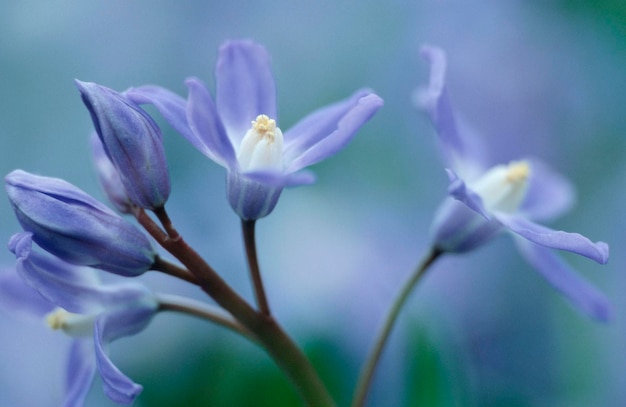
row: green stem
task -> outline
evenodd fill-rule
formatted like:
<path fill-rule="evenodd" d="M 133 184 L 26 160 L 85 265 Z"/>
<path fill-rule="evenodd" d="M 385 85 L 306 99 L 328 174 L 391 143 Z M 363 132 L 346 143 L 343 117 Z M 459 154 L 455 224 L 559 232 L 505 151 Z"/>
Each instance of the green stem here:
<path fill-rule="evenodd" d="M 256 248 L 255 230 L 256 220 L 243 220 L 242 218 L 241 224 L 250 274 L 253 285 L 256 301 L 260 312 L 265 315 L 270 316 L 270 311 L 269 306 L 265 292 L 259 266 Z"/>
<path fill-rule="evenodd" d="M 296 387 L 304 401 L 311 407 L 333 407 L 334 403 L 327 390 L 314 369 L 304 354 L 293 341 L 282 329 L 272 317 L 259 313 L 231 288 L 200 255 L 188 245 L 171 225 L 167 234 L 142 210 L 138 210 L 135 215 L 138 221 L 153 238 L 164 248 L 175 257 L 196 277 L 201 288 L 213 299 L 247 329 L 254 334 L 265 349 Z"/>
<path fill-rule="evenodd" d="M 427 270 L 442 253 L 439 249 L 431 249 L 430 251 L 414 272 L 403 286 L 398 296 L 395 300 L 378 335 L 377 339 L 371 351 L 366 363 L 362 368 L 353 398 L 352 407 L 363 407 L 377 366 L 383 351 L 385 345 L 392 331 L 396 321 L 404 305 L 415 287 Z"/>

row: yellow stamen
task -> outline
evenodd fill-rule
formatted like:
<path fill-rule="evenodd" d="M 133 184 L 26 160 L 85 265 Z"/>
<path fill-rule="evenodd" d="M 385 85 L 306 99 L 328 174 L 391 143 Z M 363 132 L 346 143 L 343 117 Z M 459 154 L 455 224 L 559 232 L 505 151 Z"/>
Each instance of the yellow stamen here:
<path fill-rule="evenodd" d="M 67 317 L 71 314 L 66 311 L 60 308 L 58 308 L 46 316 L 46 322 L 52 330 L 57 330 L 65 328 Z"/>
<path fill-rule="evenodd" d="M 530 167 L 527 161 L 516 161 L 510 163 L 508 167 L 506 176 L 506 180 L 511 183 L 518 183 L 524 181 L 529 177 L 530 173 Z"/>
<path fill-rule="evenodd" d="M 260 137 L 269 139 L 269 141 L 274 141 L 275 132 L 276 128 L 276 124 L 275 120 L 271 119 L 266 115 L 258 115 L 256 120 L 251 122 L 253 128 Z"/>

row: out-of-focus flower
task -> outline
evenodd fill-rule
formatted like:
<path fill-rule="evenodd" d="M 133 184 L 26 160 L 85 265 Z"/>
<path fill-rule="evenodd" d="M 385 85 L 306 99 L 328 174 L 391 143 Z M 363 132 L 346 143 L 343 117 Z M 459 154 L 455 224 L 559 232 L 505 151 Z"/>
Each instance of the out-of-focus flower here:
<path fill-rule="evenodd" d="M 221 47 L 216 68 L 216 104 L 203 82 L 191 77 L 186 82 L 189 92 L 187 105 L 171 92 L 152 86 L 130 89 L 126 95 L 138 103 L 153 103 L 166 119 L 201 152 L 228 170 L 227 183 L 229 203 L 241 218 L 248 220 L 262 218 L 272 211 L 284 187 L 314 183 L 312 173 L 299 171 L 336 153 L 350 141 L 357 131 L 383 104 L 382 99 L 367 90 L 360 90 L 347 99 L 321 109 L 309 115 L 283 134 L 277 123 L 276 94 L 275 85 L 270 66 L 270 57 L 263 47 L 250 41 L 230 41 Z"/>
<path fill-rule="evenodd" d="M 48 325 L 53 329 L 61 329 L 73 339 L 66 370 L 65 406 L 81 406 L 92 382 L 96 369 L 102 378 L 105 393 L 112 401 L 130 405 L 143 388 L 131 380 L 116 367 L 107 355 L 106 348 L 110 342 L 121 337 L 133 335 L 144 329 L 158 309 L 156 297 L 144 286 L 133 283 L 102 285 L 99 281 L 94 269 L 71 265 L 53 256 L 33 250 L 31 233 L 23 232 L 12 236 L 8 247 L 17 256 L 16 274 L 1 278 L 2 291 L 8 291 L 5 286 L 9 286 L 13 296 L 2 298 L 3 305 L 25 310 L 40 316 L 45 312 Z M 38 298 L 30 288 L 35 290 L 44 298 Z M 23 286 L 17 276 L 30 287 Z"/>
<path fill-rule="evenodd" d="M 522 255 L 556 288 L 568 297 L 571 302 L 588 315 L 600 320 L 607 320 L 610 315 L 610 305 L 605 296 L 578 276 L 557 256 L 549 249 L 560 249 L 579 254 L 602 264 L 608 262 L 609 246 L 603 242 L 593 242 L 579 234 L 553 230 L 533 222 L 557 217 L 570 207 L 573 201 L 573 190 L 568 181 L 537 160 L 523 160 L 488 168 L 475 152 L 472 142 L 461 129 L 454 115 L 445 85 L 446 58 L 444 52 L 438 48 L 425 46 L 422 53 L 431 64 L 430 85 L 416 94 L 417 103 L 427 112 L 437 131 L 449 166 L 448 173 L 451 183 L 449 189 L 451 197 L 444 201 L 433 223 L 433 235 L 435 247 L 445 252 L 459 253 L 471 250 L 485 243 L 503 230 L 510 231 Z"/>
<path fill-rule="evenodd" d="M 91 137 L 92 157 L 99 181 L 110 202 L 122 213 L 126 214 L 131 213 L 136 206 L 129 197 L 123 184 L 119 173 L 117 169 L 113 164 L 107 155 L 102 144 L 96 132 L 92 132 Z"/>
<path fill-rule="evenodd" d="M 156 255 L 147 237 L 138 229 L 101 203 L 78 188 L 60 179 L 38 176 L 16 169 L 5 178 L 9 199 L 19 222 L 24 230 L 32 233 L 34 241 L 42 248 L 69 263 L 94 267 L 124 276 L 137 276 L 148 270 L 154 263 Z"/>
<path fill-rule="evenodd" d="M 164 205 L 170 195 L 170 181 L 160 129 L 150 116 L 125 95 L 94 83 L 77 81 L 75 81 L 80 91 L 82 99 L 89 111 L 97 133 L 109 158 L 118 171 L 122 183 L 131 201 L 140 207 L 153 210 Z"/>

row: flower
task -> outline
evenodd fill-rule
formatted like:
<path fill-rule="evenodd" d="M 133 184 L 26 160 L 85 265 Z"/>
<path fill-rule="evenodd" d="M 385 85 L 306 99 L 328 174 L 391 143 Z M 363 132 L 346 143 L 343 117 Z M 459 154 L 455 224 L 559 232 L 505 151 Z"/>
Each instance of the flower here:
<path fill-rule="evenodd" d="M 5 177 L 8 196 L 17 218 L 23 229 L 33 234 L 33 240 L 42 248 L 69 263 L 94 267 L 125 276 L 137 276 L 150 269 L 154 263 L 156 254 L 147 237 L 138 229 L 101 203 L 73 185 L 60 179 L 34 175 L 21 170 L 15 170 Z"/>
<path fill-rule="evenodd" d="M 139 87 L 128 91 L 126 96 L 137 103 L 152 103 L 162 113 L 166 120 L 206 156 L 227 169 L 227 186 L 229 202 L 237 214 L 246 221 L 261 218 L 272 212 L 284 187 L 314 183 L 314 178 L 311 173 L 299 171 L 336 153 L 348 143 L 358 130 L 383 104 L 382 99 L 367 90 L 359 90 L 349 98 L 312 113 L 283 134 L 277 122 L 276 91 L 270 65 L 270 57 L 263 47 L 250 41 L 229 41 L 220 48 L 216 70 L 216 104 L 203 82 L 193 77 L 186 80 L 189 91 L 188 100 L 186 104 L 177 96 L 166 90 L 153 86 Z"/>
<path fill-rule="evenodd" d="M 419 106 L 426 111 L 438 134 L 449 166 L 448 173 L 450 180 L 449 192 L 451 196 L 441 206 L 433 223 L 432 232 L 435 247 L 444 252 L 464 252 L 475 248 L 485 243 L 503 230 L 511 233 L 522 256 L 532 265 L 558 290 L 583 312 L 599 320 L 607 320 L 610 315 L 610 304 L 604 295 L 573 272 L 570 267 L 549 249 L 558 249 L 576 253 L 602 264 L 608 263 L 609 247 L 605 242 L 593 242 L 579 234 L 553 230 L 534 222 L 554 218 L 568 209 L 573 201 L 573 190 L 568 181 L 537 160 L 522 160 L 487 168 L 469 135 L 461 129 L 455 117 L 447 92 L 445 83 L 446 57 L 441 49 L 425 46 L 421 52 L 431 65 L 430 83 L 427 88 L 419 90 L 416 94 L 416 100 Z"/>
<path fill-rule="evenodd" d="M 158 309 L 157 298 L 144 286 L 134 283 L 103 285 L 99 282 L 94 269 L 69 264 L 55 257 L 33 249 L 31 233 L 23 232 L 12 236 L 8 246 L 17 257 L 16 272 L 0 279 L 0 292 L 11 291 L 12 297 L 2 297 L 3 305 L 29 310 L 32 314 L 40 316 L 45 313 L 48 326 L 54 330 L 62 330 L 73 339 L 66 370 L 65 406 L 82 406 L 97 369 L 102 379 L 105 393 L 114 402 L 130 405 L 142 390 L 141 386 L 133 382 L 116 367 L 107 355 L 106 348 L 113 340 L 138 333 L 146 327 Z M 35 295 L 33 289 L 41 295 L 38 299 Z"/>
<path fill-rule="evenodd" d="M 97 84 L 75 80 L 83 101 L 90 112 L 96 131 L 104 147 L 105 152 L 119 173 L 120 179 L 131 201 L 140 207 L 153 210 L 162 207 L 168 199 L 170 192 L 170 182 L 161 133 L 157 125 L 148 114 L 123 94 Z"/>

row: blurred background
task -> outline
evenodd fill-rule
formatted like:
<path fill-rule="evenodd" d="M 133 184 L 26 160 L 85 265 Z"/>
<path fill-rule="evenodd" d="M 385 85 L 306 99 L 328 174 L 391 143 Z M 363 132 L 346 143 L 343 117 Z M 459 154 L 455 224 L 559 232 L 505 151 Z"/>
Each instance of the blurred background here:
<path fill-rule="evenodd" d="M 527 156 L 539 157 L 570 178 L 578 189 L 578 202 L 571 212 L 548 226 L 578 233 L 611 244 L 611 260 L 605 267 L 575 256 L 565 256 L 578 272 L 608 294 L 616 312 L 610 324 L 600 324 L 580 315 L 522 259 L 506 234 L 471 254 L 443 258 L 431 269 L 410 300 L 389 343 L 372 388 L 369 406 L 626 406 L 626 271 L 624 223 L 626 154 L 626 3 L 620 0 L 486 1 L 443 0 L 220 2 L 216 1 L 112 0 L 104 2 L 5 0 L 0 7 L 0 168 L 2 175 L 16 168 L 65 179 L 103 200 L 90 160 L 87 137 L 93 125 L 72 80 L 93 81 L 118 90 L 143 84 L 159 84 L 186 96 L 183 80 L 196 75 L 214 87 L 213 70 L 219 45 L 229 38 L 250 38 L 265 45 L 271 55 L 279 99 L 279 125 L 284 131 L 314 109 L 346 97 L 360 87 L 372 87 L 386 102 L 345 151 L 312 168 L 319 175 L 316 185 L 285 191 L 275 211 L 257 224 L 260 260 L 271 305 L 277 317 L 309 354 L 341 406 L 348 405 L 358 370 L 396 291 L 428 247 L 430 221 L 448 186 L 433 130 L 411 103 L 413 90 L 427 82 L 427 65 L 418 55 L 422 43 L 443 46 L 449 57 L 448 85 L 455 108 L 483 139 L 494 163 Z M 145 332 L 112 344 L 111 356 L 123 371 L 145 387 L 136 406 L 298 406 L 300 400 L 264 352 L 216 326 L 181 315 L 159 315 Z M 250 299 L 238 220 L 225 200 L 224 172 L 161 121 L 174 188 L 167 208 L 178 228 L 220 273 Z M 62 333 L 49 331 L 42 321 L 26 321 L 14 312 L 0 314 L 0 402 L 1 406 L 59 406 L 68 340 Z M 157 291 L 203 297 L 192 288 L 155 274 L 140 278 Z M 6 199 L 0 200 L 0 241 L 19 229 Z M 97 379 L 88 397 L 88 406 L 110 406 Z M 13 260 L 7 251 L 0 259 L 9 268 Z"/>

